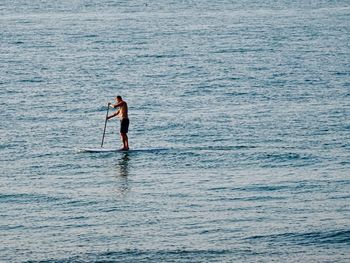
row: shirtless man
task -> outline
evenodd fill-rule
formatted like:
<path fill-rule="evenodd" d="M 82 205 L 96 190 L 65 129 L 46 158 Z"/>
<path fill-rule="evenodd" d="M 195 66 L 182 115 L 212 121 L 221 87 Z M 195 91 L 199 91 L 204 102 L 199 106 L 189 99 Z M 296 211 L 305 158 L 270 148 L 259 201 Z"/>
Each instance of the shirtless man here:
<path fill-rule="evenodd" d="M 121 96 L 117 96 L 115 99 L 116 103 L 114 104 L 110 104 L 110 107 L 115 108 L 119 108 L 116 112 L 111 115 L 107 117 L 108 120 L 116 116 L 120 117 L 120 123 L 121 123 L 120 127 L 120 131 L 121 139 L 123 143 L 123 148 L 120 150 L 129 150 L 128 137 L 127 135 L 128 131 L 129 123 L 128 112 L 128 108 L 127 103 L 123 100 Z"/>

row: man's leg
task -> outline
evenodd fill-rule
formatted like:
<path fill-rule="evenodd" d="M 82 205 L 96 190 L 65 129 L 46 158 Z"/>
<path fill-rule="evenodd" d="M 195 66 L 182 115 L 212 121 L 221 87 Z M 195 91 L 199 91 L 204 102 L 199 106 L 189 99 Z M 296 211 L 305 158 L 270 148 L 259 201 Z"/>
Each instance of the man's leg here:
<path fill-rule="evenodd" d="M 129 148 L 128 141 L 128 137 L 126 133 L 121 133 L 122 140 L 123 144 L 123 149 L 128 150 Z"/>
<path fill-rule="evenodd" d="M 128 138 L 127 134 L 125 132 L 125 143 L 126 149 L 129 149 Z"/>
<path fill-rule="evenodd" d="M 120 133 L 120 138 L 123 144 L 123 149 L 124 147 L 124 140 L 123 135 L 124 134 Z"/>

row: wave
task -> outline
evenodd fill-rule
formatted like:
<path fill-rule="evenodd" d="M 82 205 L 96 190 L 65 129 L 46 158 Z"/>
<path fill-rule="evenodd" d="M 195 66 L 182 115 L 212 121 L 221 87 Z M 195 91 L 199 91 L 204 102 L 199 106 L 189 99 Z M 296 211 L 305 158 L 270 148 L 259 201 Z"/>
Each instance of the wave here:
<path fill-rule="evenodd" d="M 61 200 L 61 198 L 40 194 L 30 193 L 22 193 L 6 194 L 2 194 L 4 193 L 0 194 L 0 202 L 5 203 L 30 203 L 35 202 L 35 203 L 39 202 L 40 203 L 55 202 Z"/>
<path fill-rule="evenodd" d="M 93 254 L 94 253 L 88 253 L 84 255 L 76 256 L 68 258 L 60 259 L 45 260 L 39 262 L 55 262 L 59 263 L 72 262 L 182 262 L 186 262 L 193 261 L 194 258 L 197 261 L 207 261 L 211 259 L 217 261 L 221 256 L 227 259 L 227 256 L 231 255 L 237 255 L 247 253 L 247 251 L 238 249 L 232 250 L 225 249 L 191 250 L 182 249 L 166 250 L 149 250 L 129 249 L 122 251 L 110 251 Z M 25 261 L 28 263 L 37 261 Z"/>
<path fill-rule="evenodd" d="M 319 246 L 343 244 L 344 245 L 350 245 L 350 230 L 346 229 L 337 229 L 339 230 L 319 231 L 310 232 L 302 233 L 288 233 L 269 235 L 253 236 L 246 239 L 253 240 L 263 240 L 268 242 L 277 243 L 290 243 L 296 245 L 301 245 L 305 246 L 312 245 L 317 245 Z"/>

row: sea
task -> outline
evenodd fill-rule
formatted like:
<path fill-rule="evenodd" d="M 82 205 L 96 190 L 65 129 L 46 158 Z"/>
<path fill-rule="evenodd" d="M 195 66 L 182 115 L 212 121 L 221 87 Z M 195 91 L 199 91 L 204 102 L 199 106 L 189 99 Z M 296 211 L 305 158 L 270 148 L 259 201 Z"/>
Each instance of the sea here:
<path fill-rule="evenodd" d="M 177 0 L 0 0 L 0 262 L 350 262 L 350 2 L 346 0 L 240 0 Z M 84 153 L 83 148 L 101 148 L 106 115 L 114 112 L 106 107 L 119 94 L 128 103 L 130 123 L 129 134 L 130 152 Z M 121 148 L 118 119 L 110 119 L 107 124 L 102 149 Z"/>

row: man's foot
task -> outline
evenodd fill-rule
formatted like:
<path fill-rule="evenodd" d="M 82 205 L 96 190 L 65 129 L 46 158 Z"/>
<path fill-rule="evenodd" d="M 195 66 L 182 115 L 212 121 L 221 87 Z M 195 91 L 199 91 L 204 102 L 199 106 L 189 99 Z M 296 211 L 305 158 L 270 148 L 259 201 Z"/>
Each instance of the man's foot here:
<path fill-rule="evenodd" d="M 125 147 L 121 148 L 120 147 L 120 151 L 128 151 L 130 149 L 128 148 L 123 148 Z"/>

